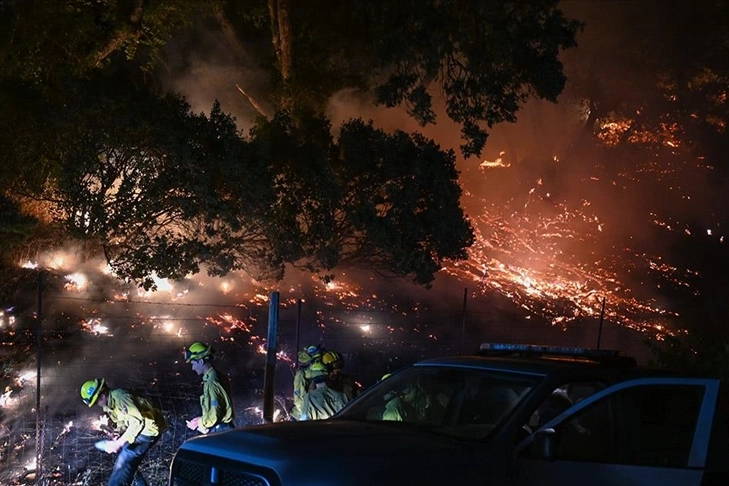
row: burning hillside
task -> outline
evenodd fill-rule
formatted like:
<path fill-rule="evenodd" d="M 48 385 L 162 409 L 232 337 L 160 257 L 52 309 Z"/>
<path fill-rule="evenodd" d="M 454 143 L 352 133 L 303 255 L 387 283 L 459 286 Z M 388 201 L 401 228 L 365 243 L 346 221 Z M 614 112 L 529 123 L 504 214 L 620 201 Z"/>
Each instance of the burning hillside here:
<path fill-rule="evenodd" d="M 494 295 L 511 305 L 510 311 L 535 320 L 530 326 L 511 325 L 513 341 L 531 340 L 543 320 L 557 329 L 567 329 L 603 315 L 606 321 L 640 331 L 650 337 L 673 331 L 669 325 L 676 312 L 659 304 L 654 295 L 636 283 L 635 277 L 690 289 L 692 270 L 679 268 L 658 256 L 615 244 L 621 233 L 598 202 L 587 197 L 569 201 L 549 189 L 550 181 L 539 178 L 530 187 L 519 185 L 507 199 L 477 197 L 466 185 L 466 207 L 481 208 L 470 213 L 478 236 L 467 261 L 447 266 L 431 292 L 401 283 L 386 283 L 342 273 L 330 283 L 291 273 L 287 282 L 276 289 L 282 293 L 281 334 L 277 388 L 280 416 L 285 416 L 295 349 L 310 341 L 343 350 L 366 386 L 383 372 L 420 357 L 460 351 L 466 338 L 478 339 L 504 324 L 473 310 L 495 305 Z M 56 252 L 25 263 L 27 275 L 14 307 L 8 308 L 2 317 L 5 391 L 0 406 L 3 413 L 3 464 L 7 480 L 19 484 L 33 483 L 36 453 L 34 361 L 38 315 L 42 318 L 40 418 L 42 471 L 51 484 L 92 484 L 110 467 L 109 458 L 92 449 L 92 443 L 106 433 L 95 416 L 79 404 L 78 385 L 92 376 L 103 376 L 120 386 L 130 386 L 154 397 L 169 415 L 173 428 L 149 467 L 164 471 L 173 451 L 188 435 L 182 419 L 195 407 L 197 390 L 194 377 L 180 359 L 180 350 L 192 340 L 210 341 L 220 351 L 221 363 L 238 386 L 239 424 L 257 423 L 262 420 L 260 406 L 268 295 L 271 290 L 236 273 L 224 278 L 193 276 L 179 283 L 156 278 L 157 291 L 151 292 L 126 286 L 115 279 L 101 262 L 81 261 L 73 252 Z M 615 178 L 606 178 L 600 167 L 580 181 L 583 186 L 615 185 Z M 478 175 L 498 180 L 501 175 L 486 172 L 516 170 L 501 163 L 481 165 Z M 469 300 L 459 309 L 459 293 L 466 288 Z M 663 232 L 673 230 L 656 218 L 653 224 Z M 639 179 L 644 172 L 638 170 L 629 177 Z M 588 346 L 593 342 L 569 343 Z"/>

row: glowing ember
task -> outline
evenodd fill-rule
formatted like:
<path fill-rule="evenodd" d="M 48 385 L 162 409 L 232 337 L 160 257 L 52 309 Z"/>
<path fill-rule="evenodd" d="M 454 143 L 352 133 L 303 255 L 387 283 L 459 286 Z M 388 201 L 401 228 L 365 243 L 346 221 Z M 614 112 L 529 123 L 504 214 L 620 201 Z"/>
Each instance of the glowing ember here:
<path fill-rule="evenodd" d="M 77 272 L 66 276 L 66 280 L 69 282 L 65 285 L 67 290 L 75 290 L 80 291 L 85 289 L 87 285 L 87 277 L 82 274 Z"/>
<path fill-rule="evenodd" d="M 507 152 L 501 151 L 498 158 L 493 161 L 484 160 L 480 165 L 480 167 L 485 168 L 504 167 L 508 167 L 511 165 L 503 162 L 503 157 Z"/>
<path fill-rule="evenodd" d="M 101 319 L 97 318 L 89 318 L 82 322 L 82 328 L 92 333 L 99 335 L 107 335 L 111 336 L 114 334 L 110 334 L 107 326 L 103 325 Z"/>

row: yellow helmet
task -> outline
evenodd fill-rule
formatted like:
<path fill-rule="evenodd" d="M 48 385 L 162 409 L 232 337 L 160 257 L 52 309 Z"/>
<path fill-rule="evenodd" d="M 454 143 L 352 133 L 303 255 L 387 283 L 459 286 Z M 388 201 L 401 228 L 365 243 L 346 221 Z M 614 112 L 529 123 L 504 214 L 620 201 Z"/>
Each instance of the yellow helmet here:
<path fill-rule="evenodd" d="M 339 353 L 335 351 L 327 351 L 322 357 L 322 363 L 332 370 L 342 369 L 344 365 L 344 360 L 343 356 Z"/>
<path fill-rule="evenodd" d="M 212 355 L 213 351 L 212 347 L 209 346 L 201 342 L 195 342 L 187 348 L 184 352 L 186 364 L 193 360 L 197 360 L 202 359 L 208 357 Z"/>
<path fill-rule="evenodd" d="M 82 399 L 87 406 L 92 407 L 96 402 L 100 394 L 105 387 L 105 382 L 104 378 L 99 378 L 87 381 L 82 385 L 80 392 Z"/>
<path fill-rule="evenodd" d="M 310 355 L 305 351 L 299 351 L 298 354 L 298 361 L 300 365 L 306 365 L 310 364 L 312 360 L 311 355 Z"/>

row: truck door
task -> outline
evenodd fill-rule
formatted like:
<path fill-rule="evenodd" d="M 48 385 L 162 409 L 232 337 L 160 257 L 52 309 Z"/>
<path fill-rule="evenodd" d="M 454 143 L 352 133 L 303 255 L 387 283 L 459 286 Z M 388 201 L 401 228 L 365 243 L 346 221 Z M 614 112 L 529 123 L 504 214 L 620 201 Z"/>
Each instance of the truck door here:
<path fill-rule="evenodd" d="M 515 483 L 520 486 L 560 485 L 623 486 L 653 484 L 665 486 L 698 486 L 702 484 L 703 469 L 706 464 L 712 421 L 717 401 L 719 380 L 680 378 L 645 378 L 627 381 L 601 391 L 576 404 L 542 426 L 517 446 L 514 465 Z"/>

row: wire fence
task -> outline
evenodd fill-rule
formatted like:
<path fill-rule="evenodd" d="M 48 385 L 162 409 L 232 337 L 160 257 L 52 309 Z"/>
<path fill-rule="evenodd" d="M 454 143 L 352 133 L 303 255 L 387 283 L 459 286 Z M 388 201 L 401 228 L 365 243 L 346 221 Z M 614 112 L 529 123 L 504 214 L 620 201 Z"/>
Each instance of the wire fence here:
<path fill-rule="evenodd" d="M 150 398 L 164 412 L 170 428 L 148 454 L 140 470 L 150 485 L 165 485 L 172 455 L 183 442 L 197 433 L 187 429 L 185 421 L 199 414 L 200 380 L 182 358 L 182 349 L 197 340 L 211 344 L 215 350 L 214 365 L 232 380 L 237 427 L 263 423 L 262 409 L 268 310 L 266 305 L 248 306 L 205 304 L 168 304 L 47 297 L 42 313 L 27 308 L 14 317 L 3 315 L 0 349 L 4 393 L 0 399 L 0 484 L 86 485 L 105 484 L 116 457 L 95 449 L 93 443 L 110 435 L 104 428 L 101 408 L 88 408 L 80 401 L 79 388 L 85 380 L 103 377 L 112 388 L 123 388 Z M 345 358 L 345 369 L 364 389 L 377 381 L 382 375 L 420 359 L 476 350 L 481 341 L 529 342 L 593 347 L 598 325 L 593 321 L 569 332 L 530 319 L 506 320 L 495 310 L 408 311 L 319 306 L 300 302 L 285 303 L 278 313 L 278 350 L 275 374 L 276 420 L 285 420 L 291 404 L 292 382 L 297 350 L 312 343 L 341 352 Z M 642 335 L 616 326 L 607 326 L 603 337 L 604 347 L 625 349 L 633 354 L 642 349 Z M 40 381 L 34 372 L 40 368 Z"/>

